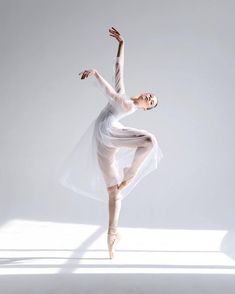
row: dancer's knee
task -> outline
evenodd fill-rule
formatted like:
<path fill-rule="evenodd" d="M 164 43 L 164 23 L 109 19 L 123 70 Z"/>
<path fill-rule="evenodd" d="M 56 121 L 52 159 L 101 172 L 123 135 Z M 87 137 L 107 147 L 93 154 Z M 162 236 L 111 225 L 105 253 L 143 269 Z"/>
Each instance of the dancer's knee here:
<path fill-rule="evenodd" d="M 147 148 L 152 148 L 154 144 L 155 140 L 154 142 L 154 137 L 151 135 L 146 135 L 145 140 L 145 146 L 149 147 Z"/>
<path fill-rule="evenodd" d="M 119 192 L 118 185 L 115 185 L 107 188 L 109 195 L 110 200 L 114 200 L 115 201 L 121 199 L 120 190 Z"/>
<path fill-rule="evenodd" d="M 115 191 L 115 186 L 111 186 L 107 187 L 107 190 L 109 193 L 113 191 L 114 189 Z"/>
<path fill-rule="evenodd" d="M 107 191 L 110 193 L 113 193 L 117 191 L 118 189 L 118 184 L 115 185 L 107 187 Z"/>

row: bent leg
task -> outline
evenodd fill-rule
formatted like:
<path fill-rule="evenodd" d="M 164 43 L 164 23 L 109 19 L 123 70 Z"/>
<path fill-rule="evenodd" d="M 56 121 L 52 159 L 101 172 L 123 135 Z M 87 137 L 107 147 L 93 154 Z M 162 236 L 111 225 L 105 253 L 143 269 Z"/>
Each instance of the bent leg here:
<path fill-rule="evenodd" d="M 110 141 L 112 142 L 113 146 L 119 147 L 123 147 L 136 148 L 136 149 L 133 160 L 130 167 L 125 169 L 124 172 L 124 177 L 123 181 L 125 181 L 134 176 L 137 172 L 144 160 L 152 149 L 153 146 L 155 142 L 155 137 L 150 133 L 146 131 L 133 128 L 123 128 L 121 133 L 117 131 L 119 130 L 115 131 L 118 133 L 119 137 L 117 136 Z"/>
<path fill-rule="evenodd" d="M 135 175 L 140 167 L 144 160 L 152 149 L 153 145 L 152 138 L 148 136 L 147 135 L 144 139 L 144 141 L 143 146 L 138 146 L 136 149 L 134 157 L 130 167 L 128 170 L 128 174 L 131 175 Z"/>

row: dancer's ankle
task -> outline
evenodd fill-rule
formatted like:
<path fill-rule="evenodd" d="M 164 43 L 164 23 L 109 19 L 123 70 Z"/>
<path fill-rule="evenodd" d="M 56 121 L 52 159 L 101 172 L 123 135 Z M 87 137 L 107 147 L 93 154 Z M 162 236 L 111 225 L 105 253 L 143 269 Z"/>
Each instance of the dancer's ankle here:
<path fill-rule="evenodd" d="M 116 234 L 117 232 L 117 227 L 109 226 L 108 231 L 109 234 Z"/>

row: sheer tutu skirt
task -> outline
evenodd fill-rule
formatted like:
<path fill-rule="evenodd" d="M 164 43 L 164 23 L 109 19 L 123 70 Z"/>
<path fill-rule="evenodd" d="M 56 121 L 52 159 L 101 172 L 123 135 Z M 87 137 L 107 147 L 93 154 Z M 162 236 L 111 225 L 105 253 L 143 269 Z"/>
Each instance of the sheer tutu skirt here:
<path fill-rule="evenodd" d="M 120 184 L 123 178 L 123 171 L 125 167 L 130 167 L 135 156 L 136 148 L 143 145 L 147 138 L 151 138 L 152 146 L 143 160 L 142 160 L 137 172 L 128 186 L 121 191 L 121 199 L 125 198 L 141 180 L 145 176 L 158 167 L 159 162 L 163 156 L 163 154 L 154 135 L 149 132 L 131 127 L 126 127 L 113 117 L 103 120 L 98 118 L 92 122 L 69 155 L 65 160 L 57 173 L 57 177 L 60 183 L 65 187 L 81 195 L 89 197 L 93 199 L 107 203 L 108 197 L 107 187 L 112 186 L 116 184 Z"/>

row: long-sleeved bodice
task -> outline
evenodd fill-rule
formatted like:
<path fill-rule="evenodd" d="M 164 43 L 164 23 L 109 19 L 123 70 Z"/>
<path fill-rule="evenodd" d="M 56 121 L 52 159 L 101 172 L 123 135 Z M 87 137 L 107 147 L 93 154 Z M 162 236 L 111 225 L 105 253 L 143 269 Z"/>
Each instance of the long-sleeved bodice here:
<path fill-rule="evenodd" d="M 138 109 L 137 108 L 131 99 L 127 99 L 129 98 L 125 95 L 122 95 L 124 101 L 119 102 L 113 101 L 109 101 L 99 114 L 96 120 L 98 122 L 106 120 L 109 120 L 110 122 L 114 122 L 118 121 L 124 117 L 129 115 L 136 111 Z"/>

